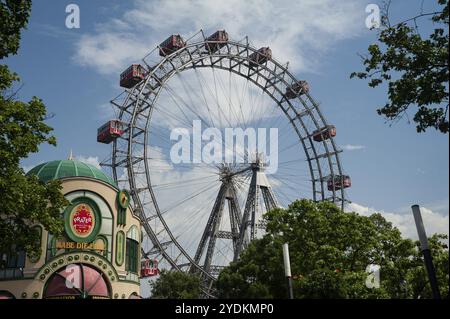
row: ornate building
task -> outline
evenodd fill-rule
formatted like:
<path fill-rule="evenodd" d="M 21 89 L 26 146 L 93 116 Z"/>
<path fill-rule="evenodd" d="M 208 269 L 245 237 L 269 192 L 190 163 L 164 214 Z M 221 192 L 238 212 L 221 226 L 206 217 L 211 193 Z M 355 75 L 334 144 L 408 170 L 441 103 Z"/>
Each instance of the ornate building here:
<path fill-rule="evenodd" d="M 63 193 L 70 203 L 61 213 L 64 223 L 64 236 L 57 238 L 50 234 L 40 225 L 34 225 L 40 235 L 41 254 L 36 258 L 31 258 L 22 251 L 0 255 L 6 267 L 0 268 L 0 298 L 139 298 L 140 245 L 141 239 L 140 220 L 133 212 L 130 205 L 130 197 L 127 191 L 119 189 L 112 179 L 94 166 L 70 159 L 49 162 L 38 165 L 27 173 L 35 175 L 44 182 L 54 179 L 61 180 Z"/>

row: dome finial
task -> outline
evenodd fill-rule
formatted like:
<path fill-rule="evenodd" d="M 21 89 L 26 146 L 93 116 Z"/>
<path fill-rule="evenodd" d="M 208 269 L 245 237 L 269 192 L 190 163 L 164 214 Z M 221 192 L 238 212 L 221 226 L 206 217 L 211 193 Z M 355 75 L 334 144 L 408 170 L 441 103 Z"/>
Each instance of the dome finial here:
<path fill-rule="evenodd" d="M 72 154 L 72 149 L 70 149 L 70 153 L 68 159 L 69 160 L 74 160 L 73 153 Z"/>

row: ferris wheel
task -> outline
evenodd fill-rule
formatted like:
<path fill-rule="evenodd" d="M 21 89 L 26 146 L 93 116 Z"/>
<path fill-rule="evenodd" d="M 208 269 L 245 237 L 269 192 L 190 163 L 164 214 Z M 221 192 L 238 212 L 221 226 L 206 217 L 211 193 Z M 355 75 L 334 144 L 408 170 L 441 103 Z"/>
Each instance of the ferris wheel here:
<path fill-rule="evenodd" d="M 256 48 L 245 38 L 238 41 L 230 40 L 226 31 L 222 30 L 206 37 L 202 30 L 185 41 L 180 35 L 172 35 L 143 58 L 141 64 L 134 64 L 121 74 L 120 84 L 125 90 L 111 101 L 117 116 L 99 129 L 98 142 L 112 143 L 111 156 L 102 163 L 111 173 L 120 188 L 129 189 L 135 211 L 141 217 L 144 237 L 141 245 L 143 256 L 157 260 L 159 267 L 200 273 L 207 289 L 223 267 L 238 259 L 241 252 L 251 240 L 264 234 L 263 213 L 277 207 L 285 207 L 298 198 L 309 198 L 316 201 L 331 201 L 343 208 L 346 200 L 345 188 L 352 186 L 350 177 L 344 174 L 339 157 L 340 152 L 334 140 L 336 128 L 325 120 L 317 102 L 311 97 L 308 82 L 296 79 L 288 70 L 288 66 L 275 60 L 269 47 Z M 229 153 L 246 158 L 247 162 L 209 162 L 192 160 L 196 148 L 201 152 L 205 142 L 193 134 L 195 123 L 206 128 L 215 128 L 220 131 L 229 128 L 274 128 L 278 139 L 275 150 L 270 144 L 271 153 L 277 155 L 277 168 L 269 173 L 267 169 L 275 160 L 264 156 L 225 142 L 221 144 L 224 155 Z M 173 161 L 173 135 L 185 139 L 183 146 L 190 146 L 189 161 Z"/>

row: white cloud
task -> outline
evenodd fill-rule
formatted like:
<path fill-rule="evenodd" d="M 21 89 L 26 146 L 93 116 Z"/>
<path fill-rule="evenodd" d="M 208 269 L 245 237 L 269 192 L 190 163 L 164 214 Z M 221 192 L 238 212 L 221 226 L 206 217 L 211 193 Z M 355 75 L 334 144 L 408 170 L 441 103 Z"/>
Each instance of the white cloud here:
<path fill-rule="evenodd" d="M 269 45 L 272 49 L 275 58 L 283 62 L 289 61 L 295 71 L 317 71 L 324 58 L 335 48 L 337 42 L 357 36 L 364 31 L 364 3 L 358 0 L 336 1 L 331 0 L 283 1 L 256 0 L 244 1 L 239 0 L 219 1 L 209 1 L 199 0 L 189 1 L 161 0 L 151 1 L 135 0 L 131 8 L 120 17 L 111 19 L 108 23 L 98 25 L 95 32 L 83 35 L 76 43 L 76 52 L 73 59 L 80 64 L 93 67 L 99 72 L 108 74 L 117 73 L 129 64 L 137 61 L 169 35 L 179 33 L 187 37 L 202 29 L 208 34 L 218 29 L 226 29 L 232 39 L 240 40 L 248 35 L 251 42 L 257 46 Z"/>
<path fill-rule="evenodd" d="M 99 169 L 101 169 L 99 159 L 98 157 L 89 156 L 85 156 L 79 155 L 81 156 L 76 156 L 75 159 L 81 162 L 92 165 Z"/>
<path fill-rule="evenodd" d="M 440 214 L 449 214 L 449 198 L 446 199 L 435 201 L 431 203 L 426 203 L 422 205 L 433 211 L 437 212 Z"/>
<path fill-rule="evenodd" d="M 143 57 L 147 50 L 134 34 L 118 32 L 104 32 L 94 35 L 83 35 L 76 44 L 76 54 L 74 58 L 79 64 L 86 66 L 91 66 L 101 73 L 107 74 L 116 73 L 126 65 L 135 62 L 139 57 Z"/>
<path fill-rule="evenodd" d="M 359 145 L 345 144 L 347 145 L 343 145 L 342 148 L 343 149 L 347 151 L 361 150 L 366 148 L 367 147 L 363 145 Z"/>
<path fill-rule="evenodd" d="M 31 32 L 35 32 L 41 35 L 49 37 L 56 38 L 59 40 L 74 41 L 78 40 L 78 35 L 70 30 L 62 26 L 58 26 L 58 27 L 50 24 L 44 23 L 39 23 L 35 22 L 34 21 L 33 26 L 30 30 Z"/>
<path fill-rule="evenodd" d="M 351 203 L 346 206 L 346 211 L 353 211 L 364 216 L 368 216 L 375 213 L 379 213 L 400 230 L 403 235 L 408 238 L 417 239 L 417 233 L 415 224 L 411 209 L 412 208 L 401 208 L 398 213 L 388 212 L 370 207 L 365 206 L 355 203 Z M 430 236 L 435 233 L 449 234 L 449 215 L 448 200 L 446 208 L 441 205 L 435 207 L 439 209 L 438 211 L 431 205 L 421 206 L 421 210 L 425 228 L 428 236 Z"/>
<path fill-rule="evenodd" d="M 421 169 L 422 168 L 417 168 L 416 172 L 418 173 L 416 174 L 424 175 L 426 173 L 425 170 Z"/>

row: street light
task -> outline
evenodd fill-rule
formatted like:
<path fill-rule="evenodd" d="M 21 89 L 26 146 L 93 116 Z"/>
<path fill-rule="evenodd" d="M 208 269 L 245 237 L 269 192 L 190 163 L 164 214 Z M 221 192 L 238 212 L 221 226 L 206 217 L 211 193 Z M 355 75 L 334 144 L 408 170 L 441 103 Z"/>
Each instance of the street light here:
<path fill-rule="evenodd" d="M 441 299 L 440 293 L 436 277 L 434 265 L 433 265 L 431 252 L 429 248 L 428 241 L 425 230 L 420 210 L 419 205 L 413 205 L 412 208 L 414 218 L 419 238 L 421 251 L 423 254 L 426 267 L 431 287 L 434 299 Z"/>
<path fill-rule="evenodd" d="M 285 275 L 287 279 L 288 289 L 288 293 L 289 299 L 294 299 L 293 293 L 292 280 L 290 264 L 289 252 L 288 243 L 284 243 L 282 247 L 283 247 L 283 255 L 284 263 Z"/>

